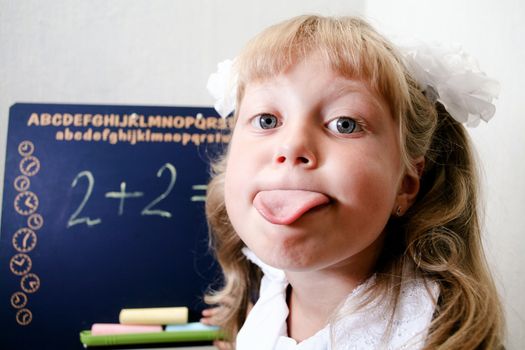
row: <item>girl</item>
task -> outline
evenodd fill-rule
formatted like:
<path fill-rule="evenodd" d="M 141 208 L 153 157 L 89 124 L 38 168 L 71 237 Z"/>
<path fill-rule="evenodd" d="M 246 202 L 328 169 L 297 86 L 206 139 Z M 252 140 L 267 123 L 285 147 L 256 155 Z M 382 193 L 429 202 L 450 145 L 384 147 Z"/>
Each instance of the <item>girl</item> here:
<path fill-rule="evenodd" d="M 439 58 L 413 51 L 414 62 L 360 19 L 301 16 L 271 27 L 253 39 L 234 62 L 234 84 L 228 85 L 235 94 L 235 125 L 227 154 L 215 164 L 206 206 L 211 234 L 211 243 L 224 274 L 224 288 L 209 294 L 206 301 L 216 307 L 204 311 L 204 322 L 220 324 L 238 349 L 494 349 L 501 346 L 502 317 L 497 293 L 486 265 L 481 245 L 476 173 L 471 148 L 464 126 L 458 120 L 471 122 L 475 113 L 487 120 L 495 112 L 485 89 L 457 100 L 461 81 L 447 85 L 447 67 L 439 62 L 432 67 L 409 65 L 426 56 L 430 65 Z M 490 87 L 491 81 L 476 72 L 460 67 L 458 76 L 475 81 L 474 87 Z"/>

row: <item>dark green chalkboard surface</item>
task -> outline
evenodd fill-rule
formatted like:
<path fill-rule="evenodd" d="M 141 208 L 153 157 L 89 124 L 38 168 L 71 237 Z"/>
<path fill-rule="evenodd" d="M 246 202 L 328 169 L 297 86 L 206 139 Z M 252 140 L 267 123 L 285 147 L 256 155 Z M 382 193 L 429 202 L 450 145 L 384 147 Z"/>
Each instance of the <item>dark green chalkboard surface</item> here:
<path fill-rule="evenodd" d="M 42 104 L 15 104 L 10 108 L 0 238 L 0 348 L 5 350 L 62 349 L 80 349 L 79 332 L 90 327 L 94 322 L 118 322 L 118 314 L 121 308 L 183 306 L 190 307 L 190 319 L 196 319 L 203 306 L 202 294 L 216 278 L 218 270 L 207 248 L 207 229 L 204 213 L 204 198 L 209 172 L 208 165 L 210 158 L 226 146 L 229 139 L 226 123 L 210 108 Z"/>

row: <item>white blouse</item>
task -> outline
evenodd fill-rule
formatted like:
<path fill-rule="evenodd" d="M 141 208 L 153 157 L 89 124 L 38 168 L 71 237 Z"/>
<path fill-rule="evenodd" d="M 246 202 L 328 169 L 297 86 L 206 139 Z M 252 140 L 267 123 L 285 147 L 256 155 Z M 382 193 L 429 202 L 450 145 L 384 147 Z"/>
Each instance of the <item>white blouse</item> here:
<path fill-rule="evenodd" d="M 439 289 L 436 283 L 425 281 L 421 278 L 405 278 L 401 287 L 401 294 L 392 319 L 392 310 L 388 304 L 379 298 L 374 300 L 356 312 L 351 313 L 334 324 L 329 324 L 309 338 L 299 343 L 287 335 L 287 319 L 289 311 L 286 301 L 286 291 L 288 282 L 283 271 L 269 266 L 256 257 L 254 253 L 246 248 L 242 250 L 249 260 L 258 265 L 264 273 L 261 283 L 259 298 L 250 312 L 236 339 L 236 350 L 317 350 L 340 349 L 346 350 L 405 349 L 422 349 L 434 311 Z M 348 296 L 343 308 L 358 302 L 369 283 L 373 283 L 374 277 L 358 287 Z M 387 326 L 391 321 L 390 333 Z"/>

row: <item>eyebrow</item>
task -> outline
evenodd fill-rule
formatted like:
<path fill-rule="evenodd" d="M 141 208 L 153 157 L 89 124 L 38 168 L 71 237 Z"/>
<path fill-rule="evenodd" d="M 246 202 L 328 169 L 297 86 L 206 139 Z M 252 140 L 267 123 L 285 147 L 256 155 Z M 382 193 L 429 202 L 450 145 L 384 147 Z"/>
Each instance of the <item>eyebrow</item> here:
<path fill-rule="evenodd" d="M 367 96 L 367 100 L 373 103 L 376 108 L 384 112 L 384 107 L 382 103 L 386 104 L 386 101 L 381 101 L 368 87 L 364 89 L 363 86 L 364 84 L 366 87 L 366 83 L 362 82 L 362 81 L 350 80 L 345 79 L 344 82 L 338 82 L 337 84 L 341 86 L 337 88 L 334 92 L 335 92 L 336 99 L 341 97 L 347 94 L 351 94 L 356 93 Z"/>

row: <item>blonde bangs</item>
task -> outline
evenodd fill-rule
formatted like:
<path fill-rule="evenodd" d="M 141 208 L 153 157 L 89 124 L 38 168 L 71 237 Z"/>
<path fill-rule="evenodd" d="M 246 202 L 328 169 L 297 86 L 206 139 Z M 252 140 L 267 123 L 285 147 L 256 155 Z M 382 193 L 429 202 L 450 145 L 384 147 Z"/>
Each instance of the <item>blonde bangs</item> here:
<path fill-rule="evenodd" d="M 405 76 L 405 70 L 391 44 L 379 35 L 374 29 L 361 19 L 348 17 L 330 18 L 311 16 L 301 16 L 270 27 L 251 40 L 237 59 L 236 66 L 239 74 L 237 102 L 240 106 L 246 84 L 255 81 L 261 81 L 283 73 L 290 67 L 313 53 L 317 53 L 324 57 L 327 64 L 336 72 L 348 78 L 361 80 L 367 83 L 374 91 L 382 96 L 390 107 L 393 116 L 397 119 L 406 112 L 408 103 L 410 98 Z"/>

